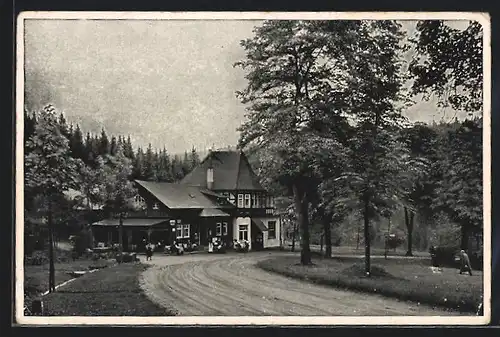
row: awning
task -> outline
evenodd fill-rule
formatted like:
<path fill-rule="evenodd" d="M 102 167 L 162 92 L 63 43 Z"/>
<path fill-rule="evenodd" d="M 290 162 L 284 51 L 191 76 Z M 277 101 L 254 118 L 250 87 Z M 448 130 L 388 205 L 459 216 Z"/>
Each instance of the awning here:
<path fill-rule="evenodd" d="M 267 231 L 268 231 L 268 230 L 267 226 L 263 223 L 264 222 L 258 219 L 252 219 L 252 221 L 262 232 Z"/>
<path fill-rule="evenodd" d="M 214 209 L 209 208 L 204 208 L 200 214 L 200 217 L 229 217 L 230 215 L 226 213 L 219 209 L 214 208 Z"/>
<path fill-rule="evenodd" d="M 123 227 L 148 227 L 162 223 L 166 221 L 165 219 L 149 219 L 132 218 L 128 219 L 123 219 Z M 98 222 L 93 223 L 92 226 L 110 227 L 114 227 L 119 226 L 119 219 L 105 219 Z"/>

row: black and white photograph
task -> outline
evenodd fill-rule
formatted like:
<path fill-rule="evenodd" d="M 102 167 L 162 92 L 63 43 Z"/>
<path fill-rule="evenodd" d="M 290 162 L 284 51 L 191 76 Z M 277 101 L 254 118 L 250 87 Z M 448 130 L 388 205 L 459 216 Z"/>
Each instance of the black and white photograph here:
<path fill-rule="evenodd" d="M 490 17 L 483 13 L 199 12 L 23 12 L 17 20 L 15 316 L 18 324 L 175 325 L 416 325 L 488 325 L 491 307 Z"/>

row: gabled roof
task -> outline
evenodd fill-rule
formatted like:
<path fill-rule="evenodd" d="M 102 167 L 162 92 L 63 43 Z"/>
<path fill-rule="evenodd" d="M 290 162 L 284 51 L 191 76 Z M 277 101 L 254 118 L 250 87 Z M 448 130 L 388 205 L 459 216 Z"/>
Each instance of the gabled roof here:
<path fill-rule="evenodd" d="M 203 209 L 201 213 L 198 215 L 201 217 L 229 217 L 230 215 L 218 209 Z"/>
<path fill-rule="evenodd" d="M 135 218 L 131 218 L 129 219 L 124 219 L 123 222 L 123 226 L 125 227 L 142 226 L 148 226 L 148 227 L 156 225 L 166 221 L 163 219 L 155 219 L 147 218 L 143 219 Z M 119 226 L 119 219 L 103 219 L 103 220 L 93 223 L 92 226 L 115 227 Z"/>
<path fill-rule="evenodd" d="M 211 164 L 213 168 L 214 176 L 214 181 L 213 190 L 246 190 L 265 191 L 259 182 L 258 178 L 252 169 L 245 154 L 241 151 L 227 150 L 217 150 L 209 153 L 198 166 L 191 171 L 181 182 L 181 184 L 194 186 L 198 186 L 202 188 L 207 188 L 207 184 L 206 180 L 207 174 L 207 170 Z"/>
<path fill-rule="evenodd" d="M 147 181 L 135 180 L 135 182 L 141 186 L 166 206 L 171 209 L 196 209 L 225 208 L 215 201 L 201 191 L 199 187 L 186 185 L 175 183 L 153 182 Z"/>

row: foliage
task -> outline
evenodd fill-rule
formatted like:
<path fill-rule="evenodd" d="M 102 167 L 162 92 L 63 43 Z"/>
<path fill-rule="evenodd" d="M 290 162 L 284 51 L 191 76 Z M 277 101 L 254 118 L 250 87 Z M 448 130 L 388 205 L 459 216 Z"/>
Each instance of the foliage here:
<path fill-rule="evenodd" d="M 77 176 L 76 172 L 80 162 L 71 157 L 67 138 L 62 134 L 58 124 L 57 115 L 54 108 L 48 105 L 42 112 L 38 113 L 33 135 L 26 142 L 27 153 L 24 160 L 25 170 L 25 188 L 28 193 L 50 196 L 61 193 L 64 191 L 77 186 Z"/>
<path fill-rule="evenodd" d="M 438 184 L 436 196 L 434 199 L 435 207 L 447 213 L 453 221 L 461 225 L 462 233 L 462 240 L 461 245 L 462 249 L 467 249 L 468 236 L 472 229 L 481 229 L 483 224 L 483 196 L 482 143 L 482 118 L 470 120 L 465 120 L 459 127 L 447 131 L 443 140 L 444 147 L 441 153 L 442 158 L 439 163 L 439 167 L 442 177 Z"/>
<path fill-rule="evenodd" d="M 424 94 L 424 99 L 429 99 L 431 93 L 441 98 L 440 105 L 451 105 L 454 109 L 472 112 L 483 111 L 483 29 L 479 22 L 471 21 L 465 30 L 460 30 L 449 27 L 443 20 L 427 20 L 417 23 L 417 36 L 413 40 L 416 53 L 409 69 L 414 81 L 412 87 L 414 94 Z"/>
<path fill-rule="evenodd" d="M 329 113 L 336 114 L 332 109 L 333 103 L 326 105 L 325 91 L 331 92 L 331 86 L 328 81 L 332 65 L 322 61 L 326 54 L 325 44 L 327 35 L 314 28 L 312 22 L 300 21 L 266 21 L 263 25 L 254 29 L 255 37 L 240 42 L 246 53 L 246 59 L 235 64 L 247 71 L 246 77 L 248 84 L 245 90 L 237 93 L 242 102 L 249 105 L 248 112 L 248 121 L 241 126 L 240 147 L 255 147 L 259 151 L 261 174 L 271 181 L 277 182 L 288 190 L 288 194 L 293 194 L 302 240 L 302 250 L 301 259 L 304 264 L 310 263 L 309 245 L 308 210 L 311 197 L 315 194 L 319 181 L 314 171 L 314 164 L 320 154 L 335 154 L 339 148 L 337 140 L 326 137 L 319 129 L 319 117 Z"/>

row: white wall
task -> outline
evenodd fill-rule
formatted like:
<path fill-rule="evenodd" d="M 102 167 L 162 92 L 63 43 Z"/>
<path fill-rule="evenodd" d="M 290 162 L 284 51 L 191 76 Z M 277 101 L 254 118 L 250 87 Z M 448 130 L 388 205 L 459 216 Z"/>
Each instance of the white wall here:
<path fill-rule="evenodd" d="M 235 220 L 233 224 L 233 239 L 239 240 L 239 225 L 248 225 L 248 235 L 249 249 L 253 248 L 252 247 L 251 242 L 251 218 L 249 217 L 238 217 L 240 218 L 235 218 Z"/>
<path fill-rule="evenodd" d="M 268 227 L 268 221 L 276 221 L 276 238 L 274 239 L 268 239 L 268 231 L 264 231 L 263 234 L 263 242 L 264 248 L 278 247 L 280 246 L 281 228 L 280 218 L 278 217 L 267 217 L 263 218 L 258 218 L 266 225 L 264 226 Z"/>

